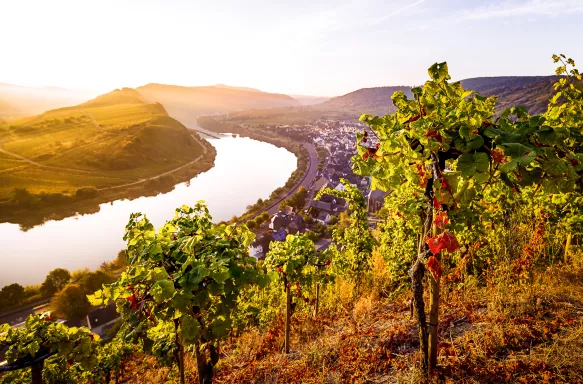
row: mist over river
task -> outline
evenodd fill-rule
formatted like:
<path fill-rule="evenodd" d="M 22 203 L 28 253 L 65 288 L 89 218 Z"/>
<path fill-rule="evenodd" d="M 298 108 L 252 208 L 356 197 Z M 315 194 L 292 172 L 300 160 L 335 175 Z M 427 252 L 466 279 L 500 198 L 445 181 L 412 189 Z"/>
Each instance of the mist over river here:
<path fill-rule="evenodd" d="M 240 215 L 246 210 L 246 206 L 255 203 L 258 198 L 267 199 L 272 191 L 284 185 L 297 166 L 297 157 L 285 149 L 247 138 L 226 136 L 220 139 L 207 139 L 216 149 L 215 165 L 212 169 L 195 177 L 186 183 L 179 184 L 169 193 L 129 200 L 119 200 L 101 205 L 98 213 L 71 217 L 58 221 L 50 221 L 23 232 L 17 224 L 0 223 L 0 287 L 16 282 L 23 285 L 41 283 L 50 270 L 61 267 L 71 271 L 87 267 L 91 269 L 97 269 L 102 262 L 115 259 L 119 250 L 126 247 L 122 238 L 130 213 L 144 212 L 157 228 L 173 217 L 175 208 L 184 204 L 192 205 L 199 200 L 205 201 L 215 222 L 229 219 L 234 215 Z"/>

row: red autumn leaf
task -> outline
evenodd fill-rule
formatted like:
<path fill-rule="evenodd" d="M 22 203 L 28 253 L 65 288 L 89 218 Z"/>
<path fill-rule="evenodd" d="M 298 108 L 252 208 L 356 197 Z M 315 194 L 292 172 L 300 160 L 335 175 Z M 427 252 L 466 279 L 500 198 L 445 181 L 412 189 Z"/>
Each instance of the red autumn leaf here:
<path fill-rule="evenodd" d="M 440 278 L 442 274 L 442 270 L 441 266 L 439 262 L 435 256 L 431 256 L 428 260 L 426 266 L 428 270 L 432 273 L 433 277 L 436 281 Z"/>
<path fill-rule="evenodd" d="M 425 241 L 428 245 L 433 255 L 438 255 L 443 249 L 450 253 L 455 252 L 459 248 L 459 244 L 453 233 L 446 231 L 432 238 L 425 237 Z"/>
<path fill-rule="evenodd" d="M 449 223 L 449 219 L 448 215 L 446 211 L 441 211 L 435 216 L 434 220 L 434 224 L 439 228 L 443 228 Z"/>
<path fill-rule="evenodd" d="M 127 298 L 130 302 L 130 309 L 137 309 L 139 307 L 137 298 L 133 295 L 132 295 Z"/>
<path fill-rule="evenodd" d="M 441 209 L 441 202 L 440 204 L 436 197 L 433 197 L 433 207 L 436 209 Z"/>
<path fill-rule="evenodd" d="M 443 141 L 443 139 L 440 133 L 436 131 L 433 130 L 429 130 L 425 136 L 427 138 L 433 138 L 440 143 L 444 142 Z"/>
<path fill-rule="evenodd" d="M 369 147 L 368 150 L 369 157 L 378 158 L 380 157 L 376 154 L 376 153 L 378 149 L 378 146 L 374 148 Z"/>
<path fill-rule="evenodd" d="M 427 185 L 427 176 L 424 164 L 420 163 L 417 163 L 416 166 L 417 169 L 416 172 L 419 176 L 421 180 L 420 186 L 424 189 Z"/>
<path fill-rule="evenodd" d="M 491 156 L 494 163 L 497 164 L 502 164 L 508 162 L 508 158 L 506 157 L 501 149 L 497 148 L 490 150 L 490 152 Z"/>

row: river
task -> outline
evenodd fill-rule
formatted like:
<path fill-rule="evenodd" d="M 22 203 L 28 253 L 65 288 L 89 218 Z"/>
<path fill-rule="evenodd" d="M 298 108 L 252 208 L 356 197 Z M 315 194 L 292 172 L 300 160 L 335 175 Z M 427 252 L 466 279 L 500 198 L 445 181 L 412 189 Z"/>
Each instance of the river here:
<path fill-rule="evenodd" d="M 98 213 L 67 218 L 59 221 L 50 221 L 24 232 L 16 224 L 0 223 L 0 287 L 16 282 L 23 285 L 41 283 L 49 271 L 56 268 L 65 268 L 71 271 L 84 268 L 96 269 L 105 261 L 114 260 L 119 250 L 124 249 L 123 232 L 131 213 L 142 212 L 158 227 L 173 217 L 175 208 L 185 204 L 192 205 L 199 200 L 205 200 L 215 223 L 244 213 L 247 206 L 256 202 L 258 198 L 268 198 L 272 191 L 284 185 L 297 166 L 297 158 L 290 152 L 267 143 L 245 138 L 226 136 L 220 139 L 207 139 L 216 149 L 215 165 L 212 169 L 195 177 L 186 183 L 179 184 L 169 193 L 129 200 L 119 200 L 101 205 Z"/>

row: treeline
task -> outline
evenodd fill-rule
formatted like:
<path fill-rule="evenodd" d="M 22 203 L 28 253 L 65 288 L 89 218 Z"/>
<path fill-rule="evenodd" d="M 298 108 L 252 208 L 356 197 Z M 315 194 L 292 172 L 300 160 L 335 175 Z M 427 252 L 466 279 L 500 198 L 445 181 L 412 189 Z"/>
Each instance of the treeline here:
<path fill-rule="evenodd" d="M 15 283 L 3 287 L 0 291 L 0 311 L 7 312 L 43 300 L 50 300 L 50 310 L 54 311 L 55 315 L 67 320 L 84 318 L 90 308 L 86 295 L 93 293 L 103 285 L 115 281 L 119 272 L 127 265 L 127 259 L 125 251 L 120 251 L 116 259 L 110 262 L 104 262 L 99 270 L 93 271 L 86 269 L 70 272 L 66 269 L 58 268 L 49 272 L 42 284 L 25 286 Z"/>

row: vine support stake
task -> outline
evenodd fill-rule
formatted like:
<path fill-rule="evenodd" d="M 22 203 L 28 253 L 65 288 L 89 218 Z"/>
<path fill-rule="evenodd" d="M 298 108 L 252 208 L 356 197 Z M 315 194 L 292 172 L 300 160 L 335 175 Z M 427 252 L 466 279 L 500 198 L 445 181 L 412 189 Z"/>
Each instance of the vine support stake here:
<path fill-rule="evenodd" d="M 429 291 L 430 295 L 429 329 L 429 372 L 433 371 L 437 367 L 438 344 L 438 333 L 439 311 L 440 285 L 440 281 L 439 276 L 436 280 L 432 275 L 429 279 L 430 283 Z M 434 223 L 432 226 L 432 232 L 433 236 L 437 235 L 437 227 Z M 439 255 L 435 255 L 435 256 L 439 262 L 441 261 Z"/>
<path fill-rule="evenodd" d="M 290 349 L 290 344 L 291 310 L 291 292 L 290 288 L 286 282 L 285 294 L 286 292 L 286 306 L 285 329 L 285 353 L 288 354 Z"/>
<path fill-rule="evenodd" d="M 318 282 L 316 285 L 316 293 L 315 302 L 314 317 L 317 317 L 318 313 L 319 305 L 320 285 Z"/>
<path fill-rule="evenodd" d="M 568 261 L 570 248 L 572 240 L 572 234 L 570 231 L 567 236 L 565 247 L 564 258 L 564 262 L 566 265 Z"/>
<path fill-rule="evenodd" d="M 40 362 L 32 365 L 31 367 L 32 379 L 32 384 L 43 384 L 42 373 L 44 364 L 44 360 Z"/>

